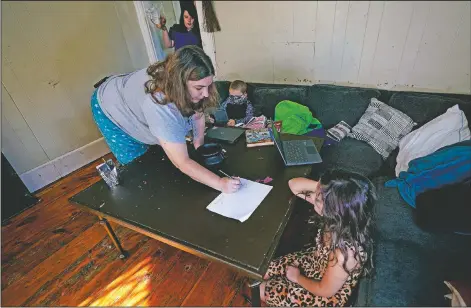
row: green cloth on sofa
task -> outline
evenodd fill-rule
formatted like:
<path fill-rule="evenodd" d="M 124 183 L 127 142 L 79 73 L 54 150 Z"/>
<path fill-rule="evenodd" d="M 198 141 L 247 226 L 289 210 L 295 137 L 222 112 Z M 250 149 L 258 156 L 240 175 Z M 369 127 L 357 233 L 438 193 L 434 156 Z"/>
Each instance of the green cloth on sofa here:
<path fill-rule="evenodd" d="M 275 110 L 275 121 L 282 121 L 282 132 L 297 135 L 303 135 L 315 129 L 322 128 L 322 125 L 319 120 L 313 117 L 311 112 L 308 107 L 302 105 L 292 101 L 288 100 L 283 100 L 276 105 Z"/>

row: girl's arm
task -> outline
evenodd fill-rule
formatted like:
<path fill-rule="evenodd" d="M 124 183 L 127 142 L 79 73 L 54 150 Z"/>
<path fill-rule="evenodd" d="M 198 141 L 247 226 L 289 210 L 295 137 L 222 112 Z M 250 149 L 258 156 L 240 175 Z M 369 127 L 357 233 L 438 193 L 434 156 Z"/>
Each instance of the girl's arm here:
<path fill-rule="evenodd" d="M 301 178 L 295 178 L 291 179 L 288 183 L 291 190 L 295 195 L 300 197 L 304 199 L 312 204 L 314 204 L 315 200 L 314 202 L 315 197 L 313 193 L 314 192 L 315 192 L 318 187 L 318 182 L 316 181 L 305 178 L 299 177 Z M 304 192 L 311 192 L 311 194 L 307 194 Z"/>
<path fill-rule="evenodd" d="M 162 36 L 165 48 L 170 48 L 174 47 L 174 41 L 170 39 L 169 34 L 166 28 L 162 32 Z"/>
<path fill-rule="evenodd" d="M 166 25 L 166 19 L 162 14 L 160 17 L 160 23 L 155 25 L 157 28 L 162 29 L 162 36 L 165 48 L 172 48 L 174 45 L 174 41 L 170 39 L 169 34 L 165 25 Z"/>
<path fill-rule="evenodd" d="M 337 249 L 335 253 L 338 261 L 336 262 L 329 255 L 329 263 L 325 272 L 321 280 L 315 280 L 306 277 L 299 273 L 299 269 L 290 266 L 287 271 L 287 278 L 292 281 L 299 284 L 305 289 L 317 296 L 328 297 L 334 296 L 342 287 L 345 283 L 349 275 L 343 268 L 344 258 L 341 252 Z M 349 249 L 348 254 L 347 269 L 350 270 L 354 269 L 359 264 L 354 257 L 353 251 Z"/>

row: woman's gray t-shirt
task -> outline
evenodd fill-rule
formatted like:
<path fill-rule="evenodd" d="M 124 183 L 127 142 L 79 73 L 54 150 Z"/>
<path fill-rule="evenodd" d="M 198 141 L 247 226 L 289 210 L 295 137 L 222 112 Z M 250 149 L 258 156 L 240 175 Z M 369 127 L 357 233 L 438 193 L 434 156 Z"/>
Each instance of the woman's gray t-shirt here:
<path fill-rule="evenodd" d="M 98 100 L 101 108 L 109 119 L 126 133 L 135 139 L 143 143 L 152 145 L 159 144 L 159 140 L 164 140 L 168 142 L 183 143 L 187 142 L 185 138 L 191 129 L 195 133 L 193 117 L 184 117 L 173 102 L 166 105 L 161 105 L 154 102 L 150 95 L 145 93 L 144 88 L 144 84 L 149 78 L 146 68 L 127 74 L 113 76 L 106 80 L 98 89 Z M 163 93 L 156 93 L 154 96 L 158 99 L 163 99 Z"/>

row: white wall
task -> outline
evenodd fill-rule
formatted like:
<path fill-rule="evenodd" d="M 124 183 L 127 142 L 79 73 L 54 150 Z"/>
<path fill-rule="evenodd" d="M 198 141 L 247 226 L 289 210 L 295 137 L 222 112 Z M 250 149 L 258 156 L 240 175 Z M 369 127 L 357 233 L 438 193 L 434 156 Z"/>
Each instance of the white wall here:
<path fill-rule="evenodd" d="M 222 31 L 215 33 L 215 45 L 219 79 L 226 80 L 241 79 L 254 82 L 300 84 L 327 83 L 366 86 L 398 90 L 406 90 L 471 93 L 470 74 L 470 36 L 470 1 L 437 2 L 433 1 L 310 1 L 219 1 L 214 3 Z"/>
<path fill-rule="evenodd" d="M 2 46 L 2 151 L 30 190 L 34 191 L 101 156 L 109 151 L 93 121 L 90 110 L 90 97 L 93 91 L 93 84 L 106 75 L 131 71 L 148 65 L 148 59 L 132 2 L 58 1 L 22 2 L 1 2 Z"/>

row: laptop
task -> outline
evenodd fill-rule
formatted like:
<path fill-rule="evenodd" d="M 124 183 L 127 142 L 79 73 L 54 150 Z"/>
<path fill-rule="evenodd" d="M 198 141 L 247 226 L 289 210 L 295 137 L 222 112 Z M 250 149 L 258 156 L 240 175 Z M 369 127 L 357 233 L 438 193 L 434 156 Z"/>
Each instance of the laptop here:
<path fill-rule="evenodd" d="M 238 140 L 245 132 L 245 129 L 226 127 L 218 127 L 216 126 L 212 128 L 207 130 L 206 137 L 210 138 L 211 139 L 218 140 L 226 142 L 231 143 L 231 144 Z"/>
<path fill-rule="evenodd" d="M 278 150 L 281 155 L 286 166 L 304 165 L 308 164 L 321 163 L 322 161 L 320 154 L 318 152 L 314 143 L 311 139 L 299 140 L 281 140 L 280 135 L 276 128 L 272 124 L 269 130 Z"/>
<path fill-rule="evenodd" d="M 309 136 L 311 135 L 296 135 L 287 133 L 283 133 L 281 137 L 283 137 L 280 139 L 291 140 L 304 140 L 311 139 L 314 143 L 318 152 L 320 152 L 324 143 L 325 139 L 324 138 Z M 286 136 L 288 138 L 283 138 Z"/>

